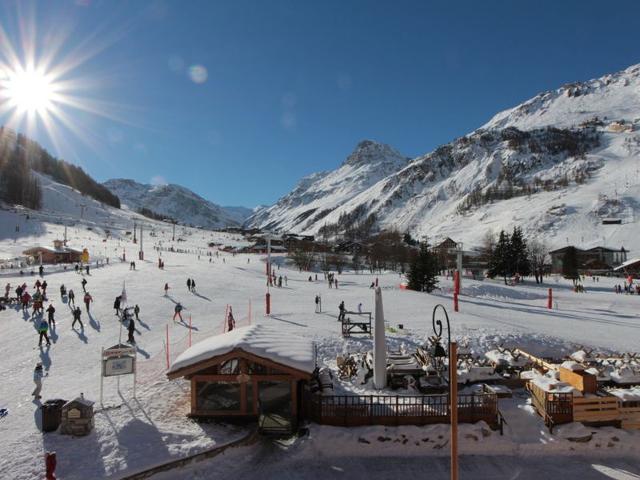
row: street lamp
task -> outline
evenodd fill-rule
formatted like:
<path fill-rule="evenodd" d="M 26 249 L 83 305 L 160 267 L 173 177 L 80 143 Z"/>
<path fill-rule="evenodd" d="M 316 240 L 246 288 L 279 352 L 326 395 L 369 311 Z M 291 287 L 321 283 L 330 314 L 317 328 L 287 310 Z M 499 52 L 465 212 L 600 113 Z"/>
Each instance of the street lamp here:
<path fill-rule="evenodd" d="M 449 374 L 449 400 L 451 431 L 451 439 L 450 443 L 451 449 L 451 480 L 458 480 L 458 436 L 457 385 L 457 343 L 451 341 L 450 326 L 449 318 L 445 308 L 442 304 L 438 304 L 433 308 L 432 319 L 432 325 L 435 335 L 433 356 L 435 361 L 444 363 L 444 357 L 449 356 L 448 366 Z M 448 340 L 448 352 L 446 352 L 440 341 L 443 329 L 443 322 L 441 318 L 436 319 L 436 314 L 439 308 L 443 311 L 446 323 Z"/>

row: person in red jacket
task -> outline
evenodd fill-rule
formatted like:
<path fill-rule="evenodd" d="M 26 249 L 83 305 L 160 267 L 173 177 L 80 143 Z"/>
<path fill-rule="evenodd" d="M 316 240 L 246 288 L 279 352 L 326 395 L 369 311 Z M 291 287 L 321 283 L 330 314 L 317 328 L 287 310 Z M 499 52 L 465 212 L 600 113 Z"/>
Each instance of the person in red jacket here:
<path fill-rule="evenodd" d="M 28 306 L 31 299 L 31 295 L 27 292 L 24 292 L 21 297 L 22 308 L 23 312 L 28 310 Z"/>
<path fill-rule="evenodd" d="M 84 296 L 84 301 L 86 308 L 87 312 L 89 312 L 90 308 L 90 303 L 93 302 L 93 299 L 89 293 L 90 292 L 86 292 Z"/>

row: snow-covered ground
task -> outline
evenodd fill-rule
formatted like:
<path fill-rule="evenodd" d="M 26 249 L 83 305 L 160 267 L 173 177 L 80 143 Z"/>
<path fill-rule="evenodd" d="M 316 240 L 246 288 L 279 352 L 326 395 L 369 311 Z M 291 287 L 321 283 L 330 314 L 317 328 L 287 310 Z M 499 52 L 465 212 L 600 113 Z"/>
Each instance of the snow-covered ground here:
<path fill-rule="evenodd" d="M 264 256 L 219 254 L 207 247 L 208 242 L 242 243 L 241 237 L 193 229 L 180 229 L 176 235 L 184 241 L 171 242 L 171 228 L 167 224 L 148 222 L 144 239 L 146 261 L 136 261 L 136 271 L 116 258 L 126 249 L 128 261 L 135 258 L 138 248 L 125 233 L 133 217 L 125 211 L 118 223 L 110 212 L 105 225 L 92 213 L 68 230 L 70 246 L 87 247 L 92 254 L 110 257 L 109 265 L 91 270 L 86 287 L 95 300 L 90 315 L 83 313 L 84 330 L 71 328 L 71 313 L 58 294 L 61 283 L 79 293 L 83 276 L 70 271 L 46 274 L 49 296 L 57 310 L 52 347 L 38 349 L 34 320 L 14 308 L 0 313 L 4 343 L 2 349 L 0 408 L 8 408 L 9 415 L 1 419 L 0 468 L 2 478 L 31 479 L 43 473 L 43 452 L 57 451 L 60 478 L 75 479 L 114 477 L 239 438 L 247 432 L 243 428 L 214 423 L 200 424 L 188 419 L 188 387 L 184 382 L 166 380 L 165 339 L 168 325 L 171 359 L 187 347 L 190 318 L 193 342 L 222 333 L 226 305 L 232 305 L 238 326 L 259 323 L 311 339 L 317 343 L 319 363 L 334 367 L 336 355 L 370 349 L 370 338 L 341 338 L 337 318 L 339 301 L 354 311 L 361 301 L 365 311 L 373 308 L 372 280 L 377 276 L 382 286 L 385 316 L 396 332 L 387 334 L 390 347 L 416 348 L 431 335 L 431 311 L 438 302 L 451 307 L 451 280 L 441 279 L 442 292 L 430 295 L 398 289 L 400 275 L 391 272 L 378 275 L 345 273 L 339 276 L 339 289 L 329 289 L 319 273 L 317 281 L 308 282 L 309 273 L 289 268 L 283 258 L 277 258 L 277 274 L 287 277 L 286 286 L 272 289 L 272 316 L 264 317 L 265 271 Z M 542 287 L 531 283 L 511 288 L 497 282 L 464 280 L 460 313 L 450 312 L 453 336 L 479 355 L 499 344 L 522 347 L 532 353 L 560 357 L 575 351 L 578 344 L 610 351 L 637 351 L 640 338 L 640 296 L 615 295 L 612 280 L 601 278 L 599 283 L 585 281 L 586 294 L 573 293 L 566 281 L 551 279 Z M 550 455 L 577 455 L 604 456 L 598 465 L 632 471 L 633 461 L 640 462 L 640 434 L 604 428 L 586 444 L 564 441 L 561 430 L 551 437 L 522 397 L 500 403 L 509 424 L 504 438 L 493 432 L 485 438 L 481 425 L 464 425 L 461 430 L 462 454 L 526 457 L 525 465 L 533 465 Z M 42 399 L 84 397 L 98 402 L 100 390 L 100 349 L 118 343 L 121 327 L 111 307 L 125 285 L 129 304 L 141 306 L 138 340 L 139 375 L 135 400 L 130 376 L 121 378 L 119 394 L 115 379 L 105 379 L 104 406 L 97 405 L 95 431 L 84 439 L 39 432 L 39 404 L 31 397 L 33 367 L 41 361 L 46 370 Z M 424 455 L 447 456 L 447 446 L 436 448 L 447 435 L 446 426 L 351 429 L 312 426 L 309 435 L 288 448 L 291 467 L 310 459 L 311 468 L 321 459 L 342 458 L 330 464 L 344 469 L 346 451 L 355 458 L 376 457 L 382 448 L 386 455 L 420 458 Z M 37 215 L 26 220 L 23 213 L 4 212 L 0 213 L 5 238 L 0 238 L 0 253 L 10 258 L 31 244 L 50 244 L 54 238 L 61 238 L 64 227 Z M 200 478 L 209 478 L 207 472 L 233 472 L 227 461 L 258 457 L 262 466 L 282 458 L 261 444 L 228 452 L 199 466 Z M 15 286 L 25 281 L 31 290 L 37 276 L 4 271 L 2 281 Z M 165 270 L 157 268 L 158 253 L 152 247 L 161 243 L 165 248 L 173 246 L 188 253 L 162 252 Z M 175 301 L 185 305 L 185 324 L 171 321 Z M 546 310 L 546 289 L 553 286 L 557 309 Z M 324 313 L 314 314 L 314 295 L 321 294 Z M 362 392 L 365 387 L 343 382 L 342 391 Z M 186 278 L 196 279 L 197 293 L 187 291 Z M 17 238 L 10 225 L 21 224 Z M 169 296 L 164 297 L 163 284 L 170 284 Z M 107 238 L 103 232 L 111 224 L 112 236 Z M 278 467 L 271 464 L 265 471 L 276 472 Z M 248 463 L 241 467 L 250 479 Z M 181 478 L 194 478 L 186 471 Z M 175 472 L 163 478 L 178 478 Z M 380 435 L 392 440 L 379 442 Z"/>

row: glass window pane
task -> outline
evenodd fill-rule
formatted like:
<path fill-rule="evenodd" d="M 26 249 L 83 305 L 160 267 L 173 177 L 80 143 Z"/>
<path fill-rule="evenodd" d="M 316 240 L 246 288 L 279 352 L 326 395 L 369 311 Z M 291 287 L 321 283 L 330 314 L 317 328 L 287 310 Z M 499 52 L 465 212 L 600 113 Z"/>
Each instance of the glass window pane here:
<path fill-rule="evenodd" d="M 241 401 L 240 384 L 231 382 L 196 382 L 196 407 L 198 411 L 240 411 L 241 405 Z"/>

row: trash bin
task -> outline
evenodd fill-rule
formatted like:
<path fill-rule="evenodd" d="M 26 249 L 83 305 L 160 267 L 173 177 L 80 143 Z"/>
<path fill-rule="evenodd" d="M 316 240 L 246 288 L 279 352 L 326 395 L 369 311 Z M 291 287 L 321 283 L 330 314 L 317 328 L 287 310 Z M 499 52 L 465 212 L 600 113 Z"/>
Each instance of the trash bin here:
<path fill-rule="evenodd" d="M 61 399 L 52 399 L 44 402 L 41 408 L 42 414 L 42 431 L 47 432 L 56 431 L 61 423 L 61 416 L 62 406 L 68 401 Z"/>

